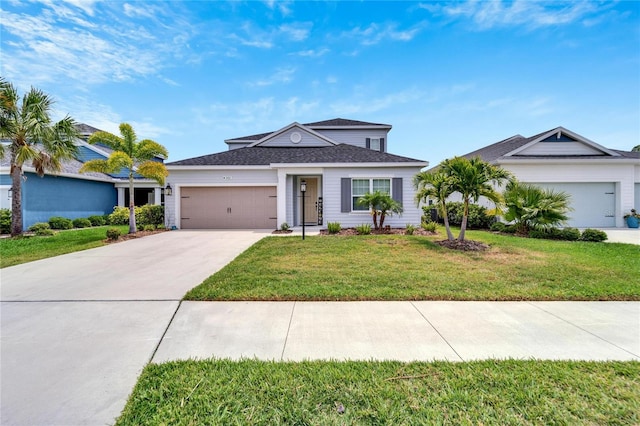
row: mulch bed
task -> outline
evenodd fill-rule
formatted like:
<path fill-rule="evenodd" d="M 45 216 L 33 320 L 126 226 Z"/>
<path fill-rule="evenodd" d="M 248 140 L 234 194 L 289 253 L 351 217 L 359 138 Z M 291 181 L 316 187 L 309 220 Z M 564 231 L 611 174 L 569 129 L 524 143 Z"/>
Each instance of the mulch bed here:
<path fill-rule="evenodd" d="M 371 235 L 405 235 L 406 231 L 405 228 L 388 228 L 381 230 L 371 230 Z M 328 230 L 324 229 L 320 231 L 320 235 L 343 235 L 347 236 L 358 235 L 358 234 L 355 228 L 342 228 L 338 233 L 334 234 L 329 234 Z M 424 236 L 436 235 L 437 233 L 427 231 L 421 228 L 416 228 L 413 233 L 413 235 L 426 235 Z"/>
<path fill-rule="evenodd" d="M 140 230 L 133 234 L 122 234 L 117 240 L 113 240 L 107 239 L 103 241 L 108 244 L 114 243 L 140 238 L 151 235 L 163 232 L 170 231 L 167 229 L 158 229 L 151 231 L 146 231 Z"/>
<path fill-rule="evenodd" d="M 465 251 L 483 251 L 487 250 L 491 247 L 484 243 L 472 240 L 466 240 L 462 241 L 454 240 L 451 241 L 447 240 L 437 241 L 435 243 L 443 247 L 456 250 Z"/>

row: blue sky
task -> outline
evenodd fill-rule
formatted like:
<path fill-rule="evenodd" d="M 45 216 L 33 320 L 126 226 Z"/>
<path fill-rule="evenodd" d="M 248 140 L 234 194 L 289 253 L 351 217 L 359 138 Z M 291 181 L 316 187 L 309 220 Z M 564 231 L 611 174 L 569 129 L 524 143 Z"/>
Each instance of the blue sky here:
<path fill-rule="evenodd" d="M 168 147 L 171 161 L 227 150 L 224 139 L 276 130 L 295 121 L 302 123 L 340 117 L 394 125 L 389 137 L 389 152 L 429 161 L 433 165 L 446 158 L 465 153 L 516 134 L 529 136 L 561 125 L 609 148 L 629 150 L 640 142 L 640 2 L 550 2 L 520 1 L 392 2 L 370 1 L 354 2 L 196 1 L 192 2 L 57 0 L 32 1 L 3 0 L 0 6 L 1 46 L 1 74 L 23 91 L 33 85 L 55 97 L 58 119 L 67 113 L 79 121 L 116 133 L 120 122 L 131 122 L 140 138 L 151 138 Z"/>

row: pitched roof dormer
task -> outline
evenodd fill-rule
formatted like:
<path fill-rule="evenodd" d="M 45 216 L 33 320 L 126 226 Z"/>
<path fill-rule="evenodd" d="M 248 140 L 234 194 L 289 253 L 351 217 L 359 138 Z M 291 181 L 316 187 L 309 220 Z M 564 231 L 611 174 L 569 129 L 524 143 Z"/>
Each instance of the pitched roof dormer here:
<path fill-rule="evenodd" d="M 608 149 L 582 136 L 562 127 L 556 128 L 528 138 L 524 144 L 508 153 L 504 154 L 505 157 L 570 157 L 593 156 L 617 157 L 621 155 L 616 152 Z"/>
<path fill-rule="evenodd" d="M 295 122 L 279 130 L 269 134 L 258 140 L 248 145 L 248 147 L 254 147 L 258 146 L 265 147 L 324 147 L 337 145 L 337 143 L 328 137 L 319 133 L 308 127 L 299 123 Z"/>

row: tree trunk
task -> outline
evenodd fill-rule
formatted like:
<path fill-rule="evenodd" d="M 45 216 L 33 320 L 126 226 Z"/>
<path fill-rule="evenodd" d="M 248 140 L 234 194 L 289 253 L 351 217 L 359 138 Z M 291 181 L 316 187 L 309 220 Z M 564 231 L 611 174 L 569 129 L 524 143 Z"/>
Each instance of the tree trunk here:
<path fill-rule="evenodd" d="M 448 213 L 446 209 L 446 205 L 444 203 L 441 207 L 443 215 L 443 219 L 447 235 L 447 239 L 452 242 L 454 239 L 453 235 L 450 228 L 448 216 Z"/>
<path fill-rule="evenodd" d="M 465 198 L 464 203 L 464 207 L 460 233 L 458 237 L 459 242 L 460 241 L 464 241 L 465 237 L 465 233 L 467 225 L 468 219 L 469 204 L 469 200 Z"/>
<path fill-rule="evenodd" d="M 137 232 L 136 225 L 135 211 L 134 194 L 133 176 L 130 171 L 129 184 L 129 234 L 134 234 Z"/>
<path fill-rule="evenodd" d="M 386 215 L 385 211 L 382 211 L 381 209 L 380 214 L 379 229 L 382 230 L 384 229 L 384 222 Z"/>
<path fill-rule="evenodd" d="M 11 189 L 12 193 L 11 222 L 11 236 L 14 237 L 22 234 L 23 230 L 22 199 L 21 198 L 22 168 L 15 166 L 12 161 L 11 171 L 12 187 Z"/>
<path fill-rule="evenodd" d="M 372 210 L 372 218 L 373 216 L 374 229 L 376 230 L 380 229 L 378 227 L 378 219 L 377 210 L 373 209 Z"/>

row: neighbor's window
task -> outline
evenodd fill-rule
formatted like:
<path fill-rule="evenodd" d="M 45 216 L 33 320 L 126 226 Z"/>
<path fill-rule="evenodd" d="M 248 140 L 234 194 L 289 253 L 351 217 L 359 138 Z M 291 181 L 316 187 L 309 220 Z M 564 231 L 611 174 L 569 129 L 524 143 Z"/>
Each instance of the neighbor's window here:
<path fill-rule="evenodd" d="M 370 149 L 377 151 L 381 151 L 381 147 L 380 138 L 371 138 L 370 141 Z"/>
<path fill-rule="evenodd" d="M 367 193 L 378 191 L 389 194 L 391 194 L 391 179 L 352 179 L 352 211 L 369 211 L 369 207 L 358 203 L 359 198 L 363 196 Z"/>

